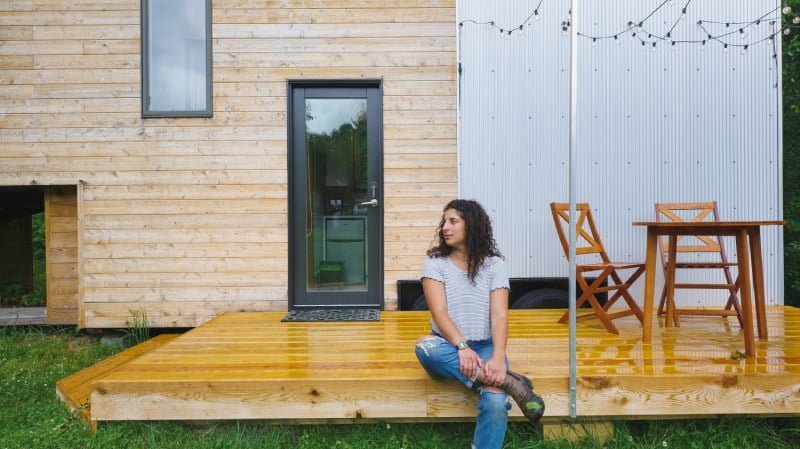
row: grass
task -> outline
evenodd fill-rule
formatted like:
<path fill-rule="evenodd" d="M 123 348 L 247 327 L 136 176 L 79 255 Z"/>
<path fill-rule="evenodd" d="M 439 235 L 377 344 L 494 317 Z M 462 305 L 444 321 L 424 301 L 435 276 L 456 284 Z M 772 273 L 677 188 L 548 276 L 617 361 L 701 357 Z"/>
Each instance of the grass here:
<path fill-rule="evenodd" d="M 400 424 L 279 426 L 256 422 L 227 422 L 198 426 L 167 422 L 127 422 L 103 424 L 96 435 L 89 434 L 82 422 L 68 413 L 55 394 L 56 381 L 118 352 L 122 348 L 100 345 L 97 340 L 67 328 L 20 327 L 0 329 L 0 449 L 39 448 L 111 449 L 115 448 L 214 449 L 264 448 L 337 449 L 451 449 L 469 447 L 474 424 Z M 704 449 L 787 448 L 800 447 L 800 418 L 779 419 L 742 419 L 616 422 L 616 440 L 604 447 L 609 448 L 671 448 Z M 506 449 L 567 448 L 577 447 L 598 448 L 602 446 L 590 442 L 582 446 L 565 442 L 548 444 L 542 441 L 540 432 L 523 423 L 511 423 L 506 439 Z"/>

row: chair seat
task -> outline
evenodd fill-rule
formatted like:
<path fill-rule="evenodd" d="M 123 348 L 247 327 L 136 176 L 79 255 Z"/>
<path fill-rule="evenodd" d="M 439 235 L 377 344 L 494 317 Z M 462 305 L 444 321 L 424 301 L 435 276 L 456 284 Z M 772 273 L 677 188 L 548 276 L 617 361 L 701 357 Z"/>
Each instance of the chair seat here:
<path fill-rule="evenodd" d="M 603 270 L 610 267 L 616 269 L 627 269 L 644 267 L 646 265 L 643 263 L 621 263 L 610 262 L 606 263 L 602 263 L 592 264 L 580 265 L 576 268 L 580 271 L 586 271 L 586 272 Z"/>

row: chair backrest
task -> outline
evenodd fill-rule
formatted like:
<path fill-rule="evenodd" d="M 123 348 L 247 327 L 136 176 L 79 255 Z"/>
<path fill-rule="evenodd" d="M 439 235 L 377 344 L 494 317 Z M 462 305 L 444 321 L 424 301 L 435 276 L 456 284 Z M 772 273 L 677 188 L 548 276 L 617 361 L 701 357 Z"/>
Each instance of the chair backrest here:
<path fill-rule="evenodd" d="M 684 203 L 655 203 L 656 221 L 683 222 L 719 221 L 719 215 L 716 201 L 710 202 Z M 723 239 L 718 236 L 698 236 L 694 238 L 694 242 L 681 244 L 682 237 L 678 236 L 676 251 L 680 253 L 718 253 L 722 262 L 727 262 Z M 668 259 L 668 237 L 659 238 L 660 253 L 665 267 Z M 686 220 L 678 214 L 688 212 L 692 217 Z"/>
<path fill-rule="evenodd" d="M 603 245 L 588 203 L 578 203 L 575 208 L 578 215 L 576 223 L 576 230 L 577 234 L 576 243 L 576 255 L 593 254 L 598 254 L 604 262 L 611 262 Z M 567 236 L 569 221 L 569 203 L 558 203 L 552 202 L 550 205 L 553 218 L 560 241 L 565 254 L 569 258 L 569 244 Z"/>

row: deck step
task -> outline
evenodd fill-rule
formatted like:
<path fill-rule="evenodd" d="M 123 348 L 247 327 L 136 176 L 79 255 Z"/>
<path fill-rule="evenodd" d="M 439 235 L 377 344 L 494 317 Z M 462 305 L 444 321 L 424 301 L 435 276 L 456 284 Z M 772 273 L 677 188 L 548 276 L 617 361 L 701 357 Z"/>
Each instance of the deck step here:
<path fill-rule="evenodd" d="M 91 412 L 90 395 L 95 381 L 127 363 L 176 339 L 181 334 L 161 334 L 74 374 L 56 382 L 56 392 L 59 397 L 71 411 L 78 411 L 83 421 L 89 425 L 92 430 L 96 430 L 96 421 L 91 420 Z"/>

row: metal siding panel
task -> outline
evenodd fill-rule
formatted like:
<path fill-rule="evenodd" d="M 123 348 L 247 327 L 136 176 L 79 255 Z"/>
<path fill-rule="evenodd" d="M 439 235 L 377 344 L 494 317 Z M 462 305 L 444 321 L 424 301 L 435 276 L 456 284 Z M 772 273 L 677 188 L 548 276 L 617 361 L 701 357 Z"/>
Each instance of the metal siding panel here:
<path fill-rule="evenodd" d="M 782 217 L 780 186 L 779 91 L 771 47 L 767 43 L 751 47 L 745 57 L 736 48 L 724 53 L 719 45 L 710 44 L 704 51 L 697 46 L 677 45 L 674 51 L 658 44 L 655 53 L 625 36 L 617 46 L 612 40 L 600 41 L 593 47 L 589 39 L 581 39 L 579 77 L 578 200 L 591 202 L 610 256 L 622 260 L 644 260 L 644 230 L 631 227 L 631 221 L 654 219 L 654 202 L 718 200 L 722 219 L 778 219 Z M 511 277 L 567 276 L 567 263 L 556 237 L 548 203 L 567 200 L 568 148 L 569 38 L 561 33 L 560 23 L 566 16 L 569 4 L 544 2 L 540 8 L 541 18 L 521 35 L 502 40 L 493 28 L 468 24 L 461 29 L 461 92 L 460 191 L 463 197 L 481 200 L 493 219 L 496 240 L 510 263 Z M 699 19 L 735 22 L 752 19 L 777 6 L 774 0 L 738 1 L 721 10 L 716 2 L 693 2 L 672 35 L 680 39 L 702 39 L 704 34 L 696 24 Z M 644 17 L 661 1 L 617 0 L 610 2 L 588 1 L 582 8 L 582 33 L 604 35 L 620 31 L 630 18 Z M 477 0 L 458 1 L 458 20 L 494 21 L 503 28 L 519 24 L 540 1 L 485 2 Z M 770 227 L 762 233 L 767 299 L 770 304 L 783 304 L 782 230 Z M 653 32 L 664 33 L 680 13 L 683 2 L 674 2 L 649 19 Z M 685 305 L 722 305 L 726 295 L 704 292 L 680 292 L 677 303 Z M 678 280 L 716 282 L 722 274 L 698 273 Z M 766 25 L 760 31 L 749 31 L 747 41 L 766 34 Z M 727 239 L 728 257 L 735 258 L 735 244 Z M 633 294 L 642 297 L 642 282 L 638 282 Z M 733 44 L 741 41 L 738 36 L 730 37 Z"/>

